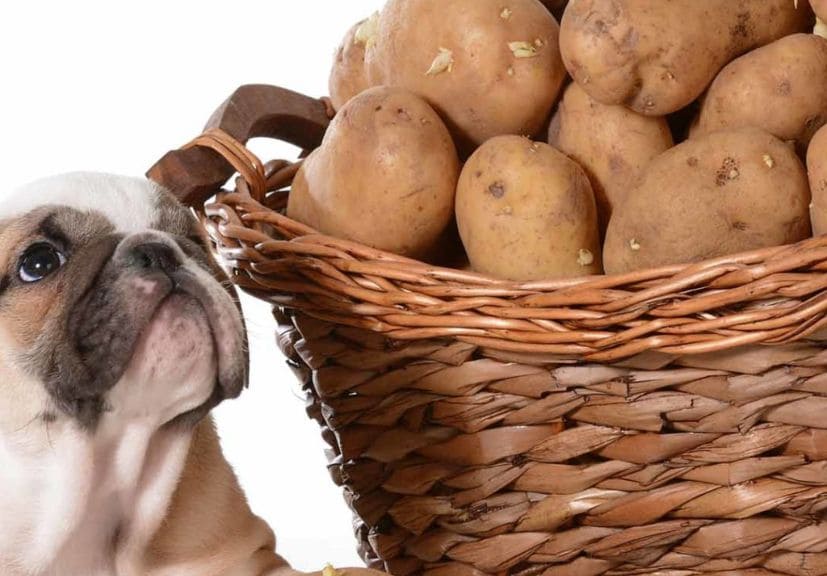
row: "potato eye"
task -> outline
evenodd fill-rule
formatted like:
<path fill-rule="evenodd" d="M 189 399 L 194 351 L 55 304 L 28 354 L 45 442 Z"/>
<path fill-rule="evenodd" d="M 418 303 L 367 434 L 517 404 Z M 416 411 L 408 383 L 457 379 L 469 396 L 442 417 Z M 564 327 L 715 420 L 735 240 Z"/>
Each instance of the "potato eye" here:
<path fill-rule="evenodd" d="M 18 273 L 19 277 L 23 282 L 30 283 L 37 282 L 42 280 L 56 271 L 66 262 L 65 256 L 52 245 L 45 243 L 39 243 L 31 246 L 25 251 L 20 260 L 18 267 Z"/>

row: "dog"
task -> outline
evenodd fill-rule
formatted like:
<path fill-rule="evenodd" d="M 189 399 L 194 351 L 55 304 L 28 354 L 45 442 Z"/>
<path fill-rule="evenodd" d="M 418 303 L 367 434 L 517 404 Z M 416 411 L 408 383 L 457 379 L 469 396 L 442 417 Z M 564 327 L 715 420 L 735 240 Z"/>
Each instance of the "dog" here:
<path fill-rule="evenodd" d="M 0 448 L 0 574 L 7 576 L 248 576 L 297 574 L 275 551 L 275 537 L 265 522 L 253 514 L 225 457 L 208 411 L 222 401 L 238 396 L 247 383 L 248 365 L 244 323 L 225 274 L 210 254 L 207 238 L 196 218 L 169 193 L 147 180 L 91 173 L 75 173 L 39 180 L 0 199 Z M 357 567 L 348 574 L 368 576 L 379 572 Z"/>

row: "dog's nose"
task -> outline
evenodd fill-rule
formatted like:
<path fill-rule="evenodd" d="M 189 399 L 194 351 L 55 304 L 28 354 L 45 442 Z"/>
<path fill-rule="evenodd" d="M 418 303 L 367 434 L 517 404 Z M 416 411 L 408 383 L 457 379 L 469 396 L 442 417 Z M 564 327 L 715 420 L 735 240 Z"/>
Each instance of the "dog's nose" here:
<path fill-rule="evenodd" d="M 165 243 L 153 241 L 133 245 L 129 254 L 134 266 L 147 271 L 153 270 L 157 270 L 169 273 L 174 271 L 181 266 L 181 262 L 173 248 Z"/>
<path fill-rule="evenodd" d="M 174 272 L 184 264 L 184 256 L 173 241 L 166 238 L 162 235 L 152 232 L 130 235 L 122 240 L 117 249 L 115 257 L 121 266 L 146 273 L 159 272 L 170 274 Z"/>

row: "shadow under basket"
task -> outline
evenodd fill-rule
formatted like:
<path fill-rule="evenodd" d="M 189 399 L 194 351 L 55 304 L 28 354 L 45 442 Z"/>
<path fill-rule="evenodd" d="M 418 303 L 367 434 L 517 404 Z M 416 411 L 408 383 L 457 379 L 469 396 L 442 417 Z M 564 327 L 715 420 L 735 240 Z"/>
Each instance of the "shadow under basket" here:
<path fill-rule="evenodd" d="M 205 133 L 186 147 L 169 153 L 147 173 L 199 212 L 235 285 L 272 303 L 279 324 L 278 344 L 306 390 L 309 415 L 317 420 L 329 447 L 329 470 L 355 513 L 355 531 L 366 563 L 400 576 L 566 575 L 827 574 L 827 349 L 817 332 L 827 321 L 827 237 L 691 264 L 625 274 L 546 282 L 512 283 L 462 271 L 437 267 L 317 233 L 282 214 L 297 163 L 278 161 L 262 164 L 243 146 L 249 138 L 269 135 L 309 150 L 319 145 L 331 114 L 327 103 L 272 86 L 242 86 L 213 114 Z M 221 189 L 237 171 L 233 190 Z"/>

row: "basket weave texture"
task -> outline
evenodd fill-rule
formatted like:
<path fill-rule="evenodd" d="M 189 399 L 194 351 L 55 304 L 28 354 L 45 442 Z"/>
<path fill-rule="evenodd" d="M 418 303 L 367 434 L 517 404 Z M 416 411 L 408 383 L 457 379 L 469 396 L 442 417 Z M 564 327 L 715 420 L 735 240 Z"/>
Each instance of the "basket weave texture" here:
<path fill-rule="evenodd" d="M 321 234 L 281 214 L 298 164 L 280 161 L 263 164 L 226 132 L 212 129 L 191 145 L 216 151 L 240 172 L 234 187 L 202 205 L 203 193 L 194 203 L 236 285 L 273 303 L 279 326 L 278 343 L 308 394 L 308 413 L 318 421 L 329 448 L 329 470 L 356 514 L 355 527 L 365 561 L 400 576 L 570 575 L 575 576 L 644 574 L 827 575 L 827 348 L 819 336 L 827 308 L 827 237 L 694 264 L 626 274 L 549 282 L 511 283 L 457 270 L 436 267 Z"/>

